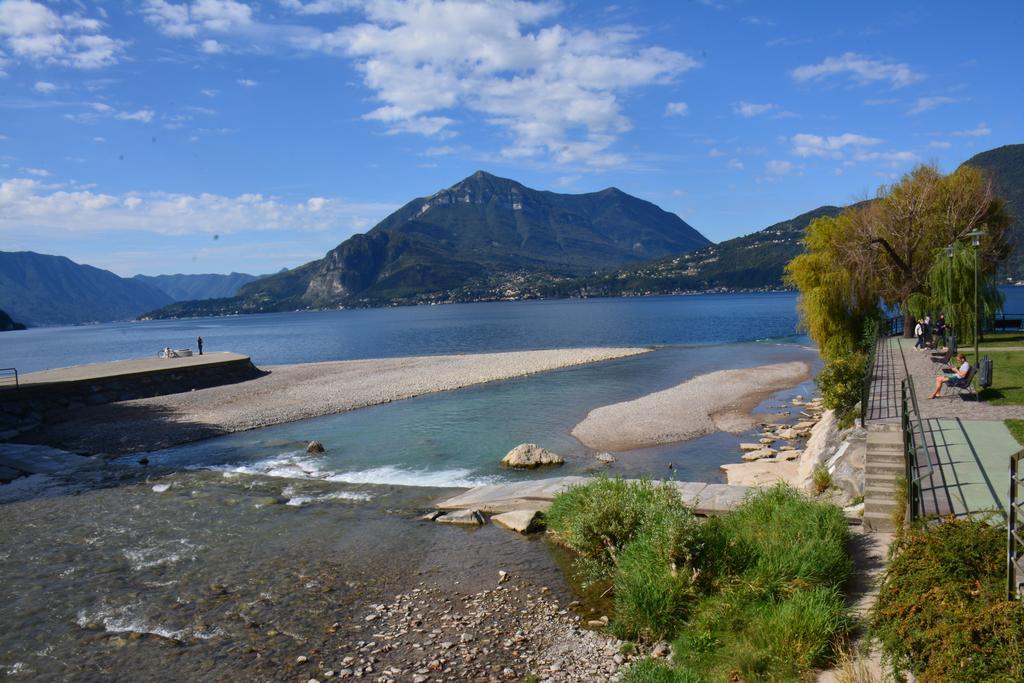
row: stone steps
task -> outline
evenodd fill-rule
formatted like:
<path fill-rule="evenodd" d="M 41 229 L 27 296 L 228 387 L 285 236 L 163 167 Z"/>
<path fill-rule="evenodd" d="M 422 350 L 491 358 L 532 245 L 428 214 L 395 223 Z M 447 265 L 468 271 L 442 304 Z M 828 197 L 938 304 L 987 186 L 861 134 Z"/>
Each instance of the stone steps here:
<path fill-rule="evenodd" d="M 897 502 L 900 490 L 898 480 L 905 475 L 905 459 L 903 437 L 898 424 L 871 424 L 868 431 L 865 464 L 865 507 L 863 522 L 865 528 L 874 532 L 890 532 L 896 530 L 891 518 L 899 506 Z"/>

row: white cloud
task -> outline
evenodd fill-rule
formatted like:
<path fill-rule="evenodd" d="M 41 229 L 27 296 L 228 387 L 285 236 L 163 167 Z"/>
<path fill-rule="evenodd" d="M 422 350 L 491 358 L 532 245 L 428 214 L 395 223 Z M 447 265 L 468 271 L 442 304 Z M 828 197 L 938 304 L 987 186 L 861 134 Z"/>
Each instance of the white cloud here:
<path fill-rule="evenodd" d="M 759 104 L 742 101 L 733 106 L 733 112 L 738 115 L 749 118 L 761 115 L 777 109 L 778 105 L 770 103 Z"/>
<path fill-rule="evenodd" d="M 120 120 L 148 123 L 152 121 L 155 114 L 153 110 L 143 109 L 133 112 L 118 112 L 114 117 Z"/>
<path fill-rule="evenodd" d="M 219 94 L 219 90 L 210 88 L 200 90 L 200 92 L 205 96 L 211 98 L 215 97 Z"/>
<path fill-rule="evenodd" d="M 333 230 L 355 232 L 367 229 L 396 207 L 384 204 L 352 203 L 339 199 L 311 197 L 304 201 L 289 203 L 273 197 L 252 193 L 233 197 L 204 193 L 196 195 L 157 192 L 114 195 L 81 189 L 58 189 L 31 178 L 14 178 L 0 183 L 0 235 L 29 230 L 37 235 L 56 236 L 70 234 L 89 235 L 142 232 L 165 235 L 210 234 L 234 234 L 252 231 L 287 229 L 306 231 Z"/>
<path fill-rule="evenodd" d="M 914 71 L 908 64 L 873 58 L 848 51 L 839 57 L 829 57 L 819 64 L 800 66 L 790 72 L 791 77 L 800 82 L 822 80 L 832 76 L 849 76 L 856 84 L 863 85 L 887 80 L 894 88 L 903 87 L 922 79 L 924 75 Z"/>
<path fill-rule="evenodd" d="M 938 149 L 946 149 L 951 148 L 952 144 L 946 141 L 931 141 L 928 145 L 928 147 Z"/>
<path fill-rule="evenodd" d="M 665 112 L 665 116 L 686 116 L 688 113 L 688 104 L 684 102 L 670 102 L 666 104 Z"/>
<path fill-rule="evenodd" d="M 844 148 L 851 147 L 858 148 L 877 145 L 884 142 L 880 139 L 849 133 L 835 136 L 822 136 L 810 134 L 798 134 L 791 137 L 792 148 L 791 153 L 797 156 L 804 157 L 818 156 L 833 158 L 842 158 Z"/>
<path fill-rule="evenodd" d="M 105 143 L 106 139 L 103 137 L 98 136 L 93 138 L 94 143 Z"/>
<path fill-rule="evenodd" d="M 725 155 L 726 153 L 717 148 L 713 147 L 708 151 L 707 155 L 712 158 L 720 157 Z"/>
<path fill-rule="evenodd" d="M 247 4 L 230 0 L 195 0 L 190 3 L 177 4 L 163 0 L 147 0 L 142 8 L 145 20 L 167 36 L 181 38 L 194 38 L 201 32 L 232 34 L 242 32 L 254 26 L 252 7 Z"/>
<path fill-rule="evenodd" d="M 260 82 L 250 79 L 238 79 L 237 82 L 241 86 L 249 88 L 258 86 Z"/>
<path fill-rule="evenodd" d="M 49 171 L 45 169 L 37 168 L 26 168 L 22 170 L 27 174 L 39 177 L 48 177 L 51 175 Z"/>
<path fill-rule="evenodd" d="M 277 0 L 280 4 L 300 14 L 311 15 L 341 13 L 358 7 L 362 4 L 360 0 L 308 0 L 304 2 L 300 0 Z"/>
<path fill-rule="evenodd" d="M 727 167 L 733 170 L 740 171 L 744 170 L 744 164 L 737 159 L 733 158 L 727 162 Z"/>
<path fill-rule="evenodd" d="M 207 54 L 219 54 L 225 52 L 226 48 L 215 39 L 205 39 L 200 45 L 201 51 Z"/>
<path fill-rule="evenodd" d="M 44 94 L 49 94 L 54 92 L 58 89 L 56 85 L 52 83 L 43 81 L 39 81 L 34 84 L 33 89 L 37 92 Z"/>
<path fill-rule="evenodd" d="M 792 171 L 795 167 L 791 162 L 783 160 L 770 160 L 765 163 L 765 170 L 768 174 L 777 176 L 787 174 Z"/>
<path fill-rule="evenodd" d="M 966 130 L 952 132 L 951 135 L 961 137 L 978 137 L 991 135 L 992 130 L 984 123 L 980 123 L 975 128 Z"/>
<path fill-rule="evenodd" d="M 38 64 L 52 64 L 81 69 L 96 69 L 116 64 L 124 50 L 125 43 L 111 38 L 99 32 L 103 25 L 101 21 L 76 14 L 60 15 L 43 4 L 32 0 L 7 0 L 0 3 L 0 37 L 10 54 L 17 58 Z M 0 68 L 5 60 L 0 59 Z"/>
<path fill-rule="evenodd" d="M 522 2 L 494 3 L 430 0 L 407 3 L 372 0 L 363 8 L 367 21 L 322 36 L 311 48 L 355 58 L 366 85 L 382 104 L 364 117 L 385 124 L 389 132 L 415 132 L 426 135 L 451 134 L 458 108 L 465 107 L 508 133 L 512 141 L 500 152 L 507 158 L 550 158 L 559 163 L 606 167 L 623 163 L 625 158 L 608 150 L 632 124 L 622 113 L 622 95 L 632 88 L 669 82 L 680 73 L 700 66 L 694 59 L 680 52 L 638 45 L 639 35 L 630 29 L 576 30 L 556 24 L 540 26 L 561 11 L 555 4 Z"/>
<path fill-rule="evenodd" d="M 858 162 L 871 161 L 883 161 L 895 166 L 896 165 L 917 161 L 919 158 L 917 154 L 911 151 L 894 151 L 890 152 L 866 151 L 858 151 L 853 154 L 853 160 Z"/>
<path fill-rule="evenodd" d="M 922 113 L 943 105 L 955 103 L 962 101 L 962 98 L 957 98 L 945 96 L 934 96 L 932 97 L 921 97 L 917 99 L 913 107 L 907 113 L 912 115 Z"/>

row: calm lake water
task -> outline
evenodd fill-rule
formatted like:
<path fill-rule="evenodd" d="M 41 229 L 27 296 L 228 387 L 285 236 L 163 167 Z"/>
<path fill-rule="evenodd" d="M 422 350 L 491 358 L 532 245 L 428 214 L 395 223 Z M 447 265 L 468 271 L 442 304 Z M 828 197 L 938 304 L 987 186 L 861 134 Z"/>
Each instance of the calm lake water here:
<path fill-rule="evenodd" d="M 0 335 L 0 366 L 12 366 L 23 372 L 77 364 L 156 355 L 163 347 L 194 348 L 197 336 L 203 336 L 206 351 L 231 351 L 249 355 L 259 365 L 365 358 L 590 346 L 713 344 L 793 336 L 796 327 L 795 294 L 720 295 L 509 302 L 269 314 L 173 321 L 153 321 L 42 328 Z"/>

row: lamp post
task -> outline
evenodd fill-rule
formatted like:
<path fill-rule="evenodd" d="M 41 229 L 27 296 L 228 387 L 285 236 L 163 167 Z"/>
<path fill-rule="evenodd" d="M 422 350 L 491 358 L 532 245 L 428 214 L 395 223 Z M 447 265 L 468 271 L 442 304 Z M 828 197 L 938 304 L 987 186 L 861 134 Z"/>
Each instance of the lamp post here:
<path fill-rule="evenodd" d="M 980 245 L 980 239 L 984 232 L 976 229 L 966 234 L 971 238 L 971 243 L 974 250 L 974 333 L 975 367 L 980 363 L 979 346 L 980 326 L 979 303 L 979 295 L 978 284 L 979 280 L 978 271 L 978 253 Z"/>
<path fill-rule="evenodd" d="M 953 259 L 955 252 L 954 246 L 950 243 L 945 250 L 948 258 L 947 285 L 947 297 L 945 310 L 946 318 L 946 329 L 950 331 L 945 334 L 946 339 L 942 340 L 945 342 L 951 334 L 955 335 L 955 328 L 953 324 L 952 308 L 953 304 Z"/>

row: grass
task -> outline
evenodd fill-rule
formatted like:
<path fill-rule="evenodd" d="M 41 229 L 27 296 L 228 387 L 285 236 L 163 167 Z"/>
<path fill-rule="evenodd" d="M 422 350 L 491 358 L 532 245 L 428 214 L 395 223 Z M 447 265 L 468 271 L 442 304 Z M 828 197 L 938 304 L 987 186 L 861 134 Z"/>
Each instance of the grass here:
<path fill-rule="evenodd" d="M 812 475 L 815 492 L 820 495 L 830 488 L 833 484 L 832 476 L 828 470 L 824 465 L 819 465 L 814 470 Z"/>
<path fill-rule="evenodd" d="M 839 507 L 810 500 L 792 489 L 780 486 L 756 492 L 733 512 L 694 525 L 692 515 L 679 515 L 676 491 L 646 483 L 635 484 L 603 479 L 558 496 L 548 517 L 549 531 L 562 543 L 573 542 L 582 550 L 578 560 L 586 565 L 597 561 L 605 567 L 615 596 L 611 629 L 619 636 L 648 642 L 659 638 L 674 639 L 672 663 L 644 660 L 630 670 L 624 680 L 638 682 L 718 680 L 791 680 L 805 678 L 811 669 L 829 662 L 851 625 L 840 589 L 853 570 L 847 553 L 848 527 Z M 599 530 L 598 518 L 630 533 L 611 536 Z M 671 490 L 675 501 L 662 497 Z"/>
<path fill-rule="evenodd" d="M 1006 599 L 1006 529 L 977 521 L 949 518 L 938 524 L 904 531 L 897 537 L 872 615 L 871 633 L 880 643 L 886 658 L 896 670 L 913 672 L 919 680 L 982 681 L 1024 680 L 1024 604 Z"/>
<path fill-rule="evenodd" d="M 1024 405 L 1024 352 L 1001 351 L 982 353 L 989 356 L 993 363 L 993 386 L 980 392 L 980 396 L 983 400 L 993 405 Z"/>
<path fill-rule="evenodd" d="M 1021 446 L 1024 446 L 1024 419 L 1010 419 L 1005 421 L 1005 424 L 1011 434 Z"/>

